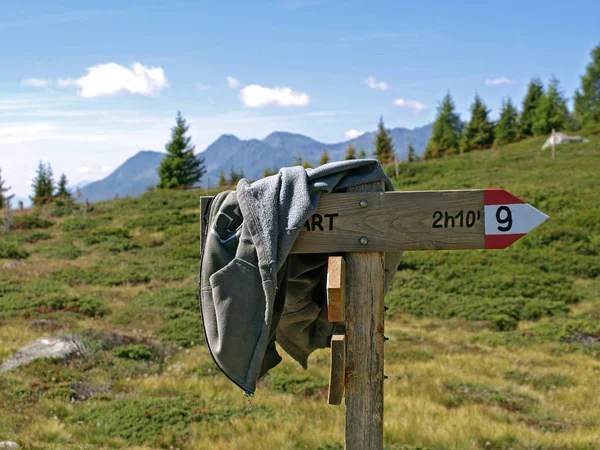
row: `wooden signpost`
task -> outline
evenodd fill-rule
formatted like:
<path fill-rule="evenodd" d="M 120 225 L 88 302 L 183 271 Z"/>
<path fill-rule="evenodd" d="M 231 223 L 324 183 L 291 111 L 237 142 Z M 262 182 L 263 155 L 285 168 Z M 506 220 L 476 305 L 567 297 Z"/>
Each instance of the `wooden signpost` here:
<path fill-rule="evenodd" d="M 383 184 L 375 183 L 358 187 L 346 193 L 322 195 L 317 212 L 305 223 L 291 253 L 345 254 L 345 257 L 333 256 L 329 258 L 327 295 L 329 320 L 335 323 L 331 346 L 331 364 L 328 403 L 339 405 L 345 397 L 345 450 L 383 450 L 384 307 L 385 252 L 400 252 L 414 250 L 504 249 L 549 218 L 546 215 L 503 189 L 405 192 L 383 192 Z M 203 200 L 201 206 L 203 216 L 207 202 Z"/>

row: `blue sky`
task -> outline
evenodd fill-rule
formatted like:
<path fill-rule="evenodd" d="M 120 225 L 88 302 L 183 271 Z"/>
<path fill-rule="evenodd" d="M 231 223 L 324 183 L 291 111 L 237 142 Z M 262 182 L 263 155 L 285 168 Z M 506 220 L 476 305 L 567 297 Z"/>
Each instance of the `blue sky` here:
<path fill-rule="evenodd" d="M 434 120 L 436 104 L 448 90 L 453 95 L 462 118 L 466 120 L 474 94 L 478 92 L 496 116 L 503 97 L 510 96 L 520 104 L 529 80 L 537 75 L 546 82 L 552 74 L 558 77 L 566 95 L 571 98 L 589 58 L 589 51 L 600 42 L 597 20 L 600 15 L 600 1 L 571 1 L 567 6 L 555 7 L 545 1 L 463 2 L 433 1 L 428 2 L 305 0 L 211 1 L 113 1 L 93 2 L 45 0 L 0 3 L 0 169 L 18 197 L 27 197 L 38 160 L 51 161 L 56 175 L 64 171 L 72 184 L 102 178 L 140 149 L 164 150 L 176 111 L 180 109 L 191 125 L 191 134 L 200 152 L 223 132 L 246 138 L 261 138 L 276 130 L 302 133 L 327 142 L 338 142 L 358 132 L 373 130 L 381 113 L 389 127 L 417 127 Z"/>

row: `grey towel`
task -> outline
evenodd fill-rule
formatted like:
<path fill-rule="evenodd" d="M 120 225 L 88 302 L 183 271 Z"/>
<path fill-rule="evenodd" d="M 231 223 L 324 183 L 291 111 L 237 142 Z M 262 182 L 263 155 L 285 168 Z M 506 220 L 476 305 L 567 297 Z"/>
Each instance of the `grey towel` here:
<path fill-rule="evenodd" d="M 275 347 L 275 341 L 305 368 L 309 354 L 315 349 L 327 347 L 333 330 L 327 319 L 325 286 L 327 255 L 288 255 L 304 223 L 316 212 L 321 193 L 344 192 L 347 188 L 383 180 L 387 191 L 393 190 L 393 185 L 376 160 L 361 159 L 327 164 L 314 169 L 295 167 L 281 169 L 278 174 L 262 179 L 250 184 L 244 179 L 238 182 L 237 191 L 222 192 L 213 199 L 209 209 L 207 232 L 203 244 L 200 280 L 200 301 L 206 341 L 214 360 L 227 376 L 247 393 L 254 393 L 257 379 L 281 361 Z M 387 286 L 394 274 L 402 253 L 386 254 Z"/>

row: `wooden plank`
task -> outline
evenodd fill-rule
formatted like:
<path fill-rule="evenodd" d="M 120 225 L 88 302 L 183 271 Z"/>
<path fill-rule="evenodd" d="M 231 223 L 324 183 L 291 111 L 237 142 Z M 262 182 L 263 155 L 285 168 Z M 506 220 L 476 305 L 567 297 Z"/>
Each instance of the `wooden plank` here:
<path fill-rule="evenodd" d="M 344 396 L 345 380 L 345 336 L 343 332 L 339 332 L 332 335 L 331 346 L 331 351 L 330 374 L 329 380 L 328 403 L 334 405 L 340 405 Z"/>
<path fill-rule="evenodd" d="M 484 190 L 395 192 L 383 193 L 341 193 L 322 196 L 316 213 L 305 224 L 292 249 L 292 253 L 325 253 L 370 251 L 485 249 Z"/>
<path fill-rule="evenodd" d="M 327 291 L 328 319 L 331 322 L 344 322 L 345 318 L 346 286 L 346 264 L 344 258 L 340 256 L 328 257 Z"/>
<path fill-rule="evenodd" d="M 347 295 L 345 328 L 346 332 L 345 445 L 345 450 L 383 450 L 383 399 L 384 337 L 384 286 L 385 268 L 383 252 L 357 252 L 346 254 L 347 284 Z M 353 190 L 383 190 L 383 184 L 361 186 Z"/>

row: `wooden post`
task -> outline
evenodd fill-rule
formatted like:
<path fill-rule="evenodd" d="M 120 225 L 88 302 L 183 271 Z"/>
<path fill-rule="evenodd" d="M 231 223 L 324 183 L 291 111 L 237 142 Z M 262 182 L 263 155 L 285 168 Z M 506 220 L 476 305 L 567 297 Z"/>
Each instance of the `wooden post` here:
<path fill-rule="evenodd" d="M 394 157 L 395 171 L 395 178 L 398 179 L 399 177 L 399 168 L 397 154 L 398 153 L 394 153 Z"/>
<path fill-rule="evenodd" d="M 555 134 L 555 130 L 553 127 L 552 132 L 552 159 L 555 159 L 555 149 L 556 139 Z"/>
<path fill-rule="evenodd" d="M 384 315 L 384 282 L 385 272 L 383 252 L 353 252 L 346 255 L 347 280 L 347 299 L 345 315 L 346 343 L 345 436 L 345 450 L 383 450 L 383 423 Z M 383 183 L 375 183 L 350 189 L 351 192 L 383 191 Z M 368 243 L 368 231 L 360 238 L 363 245 Z M 369 206 L 363 203 L 366 216 Z"/>

